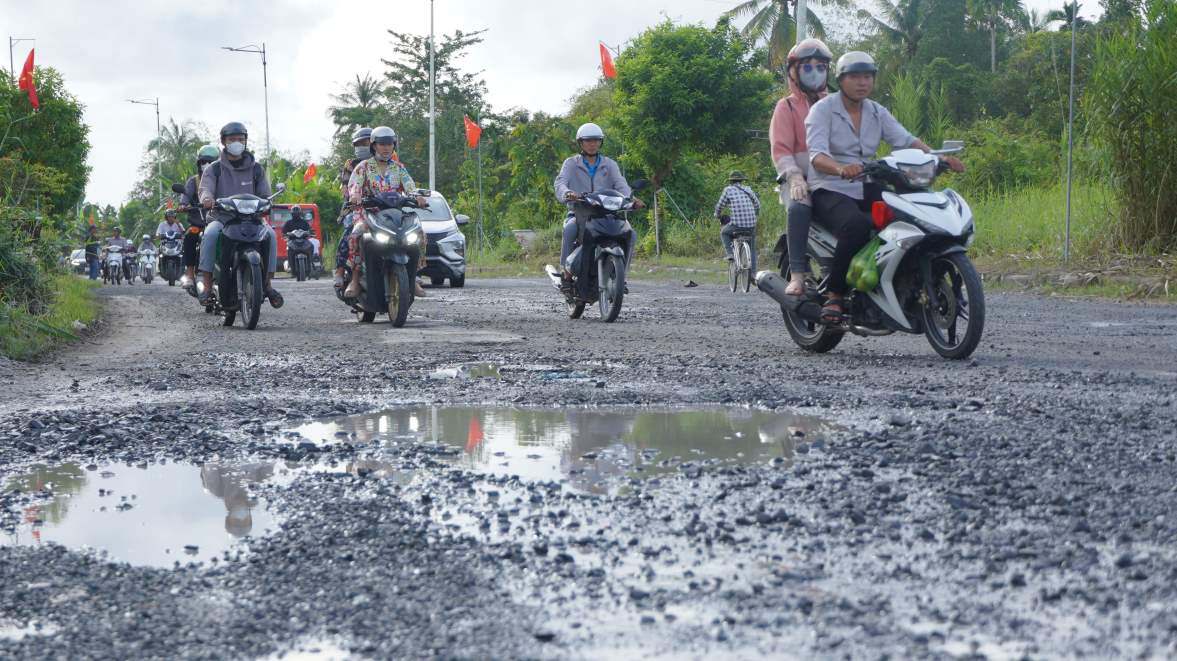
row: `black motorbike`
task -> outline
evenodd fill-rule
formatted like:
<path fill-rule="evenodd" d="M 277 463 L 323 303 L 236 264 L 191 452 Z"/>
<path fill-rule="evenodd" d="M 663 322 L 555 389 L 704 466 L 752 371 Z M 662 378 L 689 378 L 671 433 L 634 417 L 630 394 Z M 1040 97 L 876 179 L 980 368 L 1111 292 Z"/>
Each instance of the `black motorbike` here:
<path fill-rule="evenodd" d="M 275 193 L 266 199 L 250 194 L 239 194 L 215 200 L 224 226 L 216 249 L 218 258 L 214 261 L 212 308 L 224 315 L 223 326 L 232 326 L 240 309 L 243 326 L 252 330 L 257 325 L 264 296 L 265 253 L 264 244 L 269 230 L 264 219 L 270 209 L 273 198 L 285 192 L 285 184 L 279 184 Z M 198 296 L 202 285 L 198 283 L 196 288 Z"/>
<path fill-rule="evenodd" d="M 300 228 L 283 232 L 287 245 L 287 267 L 290 273 L 301 283 L 314 273 L 314 252 L 313 245 L 310 240 L 310 231 Z"/>
<path fill-rule="evenodd" d="M 414 300 L 414 284 L 420 253 L 420 239 L 424 230 L 414 209 L 419 208 L 414 197 L 406 196 L 392 191 L 363 199 L 362 204 L 368 230 L 362 238 L 364 259 L 361 266 L 361 294 L 355 298 L 346 297 L 342 288 L 336 290 L 337 297 L 352 308 L 362 323 L 372 323 L 377 314 L 387 314 L 394 327 L 402 327 L 406 322 L 409 310 Z M 350 281 L 352 275 L 350 267 L 345 267 L 345 281 Z"/>
<path fill-rule="evenodd" d="M 603 322 L 614 322 L 620 313 L 626 288 L 626 268 L 629 257 L 624 251 L 632 229 L 625 213 L 635 208 L 634 198 L 613 190 L 603 190 L 585 194 L 574 203 L 573 211 L 577 226 L 577 246 L 571 253 L 563 266 L 573 274 L 573 287 L 569 290 L 563 289 L 560 270 L 549 264 L 544 269 L 555 287 L 564 295 L 569 317 L 575 319 L 580 317 L 588 304 L 598 303 Z M 645 186 L 644 180 L 633 183 L 633 190 L 639 190 Z"/>
<path fill-rule="evenodd" d="M 162 278 L 166 280 L 169 286 L 174 286 L 175 282 L 181 278 L 183 270 L 181 257 L 182 245 L 182 233 L 169 229 L 161 238 L 157 260 L 158 264 L 158 272 Z"/>

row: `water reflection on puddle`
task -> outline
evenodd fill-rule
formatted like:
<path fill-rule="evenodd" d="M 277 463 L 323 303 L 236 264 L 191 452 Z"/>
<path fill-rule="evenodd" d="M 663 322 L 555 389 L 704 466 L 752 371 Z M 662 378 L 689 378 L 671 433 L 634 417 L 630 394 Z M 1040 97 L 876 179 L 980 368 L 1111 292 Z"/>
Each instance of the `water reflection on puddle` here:
<path fill-rule="evenodd" d="M 455 463 L 475 470 L 536 480 L 568 479 L 572 487 L 594 492 L 614 491 L 619 478 L 653 476 L 679 470 L 680 462 L 758 463 L 778 457 L 791 461 L 797 440 L 818 440 L 835 428 L 830 422 L 813 416 L 739 408 L 665 409 L 616 408 L 612 409 L 517 409 L 505 407 L 447 407 L 419 406 L 394 409 L 306 424 L 292 430 L 300 436 L 318 443 L 330 443 L 345 439 L 360 446 L 411 441 L 433 442 L 453 447 Z"/>

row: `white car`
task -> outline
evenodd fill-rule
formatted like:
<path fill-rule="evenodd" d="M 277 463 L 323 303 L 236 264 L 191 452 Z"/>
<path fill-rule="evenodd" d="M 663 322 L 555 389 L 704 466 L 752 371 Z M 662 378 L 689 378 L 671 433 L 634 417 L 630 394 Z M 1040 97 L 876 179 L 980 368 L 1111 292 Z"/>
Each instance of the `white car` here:
<path fill-rule="evenodd" d="M 429 209 L 421 209 L 416 212 L 428 239 L 426 251 L 427 261 L 426 267 L 417 273 L 423 277 L 428 277 L 433 285 L 440 286 L 447 278 L 451 287 L 459 288 L 464 286 L 465 278 L 465 266 L 466 238 L 459 227 L 469 223 L 469 217 L 463 214 L 455 214 L 444 197 L 436 191 L 428 193 Z M 424 196 L 427 191 L 418 191 Z"/>

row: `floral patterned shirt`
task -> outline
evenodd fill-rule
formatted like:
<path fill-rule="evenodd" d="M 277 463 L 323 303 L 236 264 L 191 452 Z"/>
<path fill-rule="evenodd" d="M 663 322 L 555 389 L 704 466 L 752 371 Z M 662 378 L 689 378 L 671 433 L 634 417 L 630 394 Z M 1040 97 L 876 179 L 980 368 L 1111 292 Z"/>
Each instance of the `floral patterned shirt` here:
<path fill-rule="evenodd" d="M 417 190 L 417 186 L 405 166 L 395 159 L 389 162 L 388 168 L 382 175 L 379 171 L 379 165 L 373 157 L 357 165 L 353 171 L 348 183 L 348 196 L 350 200 L 385 192 L 393 192 L 406 193 Z"/>

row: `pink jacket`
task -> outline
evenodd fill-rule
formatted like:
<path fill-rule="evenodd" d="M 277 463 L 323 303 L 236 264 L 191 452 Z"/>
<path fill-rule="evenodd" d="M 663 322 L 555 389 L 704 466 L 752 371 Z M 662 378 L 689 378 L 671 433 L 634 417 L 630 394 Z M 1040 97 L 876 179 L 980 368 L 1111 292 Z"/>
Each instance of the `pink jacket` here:
<path fill-rule="evenodd" d="M 790 75 L 789 80 L 789 95 L 783 98 L 776 104 L 769 129 L 769 137 L 771 145 L 771 156 L 778 175 L 786 177 L 797 175 L 806 176 L 809 168 L 809 156 L 806 141 L 805 120 L 809 112 L 810 104 L 808 97 Z M 824 98 L 828 92 L 824 90 L 818 94 L 818 98 Z"/>

